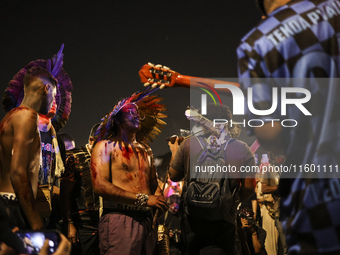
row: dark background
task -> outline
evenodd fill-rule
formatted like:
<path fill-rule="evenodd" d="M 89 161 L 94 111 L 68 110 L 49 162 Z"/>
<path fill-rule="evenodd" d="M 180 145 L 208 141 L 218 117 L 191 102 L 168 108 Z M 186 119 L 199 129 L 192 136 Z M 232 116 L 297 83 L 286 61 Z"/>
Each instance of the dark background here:
<path fill-rule="evenodd" d="M 143 89 L 138 74 L 140 67 L 148 62 L 164 64 L 183 74 L 209 78 L 237 78 L 237 64 L 236 49 L 241 39 L 260 19 L 260 11 L 256 8 L 254 0 L 197 1 L 73 1 L 69 0 L 49 1 L 27 1 L 1 0 L 0 5 L 1 50 L 0 61 L 0 71 L 1 97 L 11 78 L 30 61 L 37 59 L 48 59 L 59 50 L 61 44 L 65 42 L 64 55 L 64 68 L 70 76 L 73 84 L 72 109 L 69 121 L 61 131 L 69 134 L 75 138 L 77 147 L 87 143 L 88 134 L 93 124 L 97 123 L 121 98 L 129 96 L 134 92 Z M 170 88 L 159 92 L 168 108 L 167 126 L 152 146 L 155 156 L 167 153 L 168 147 L 165 138 L 178 133 L 180 128 L 189 129 L 189 123 L 184 116 L 184 111 L 189 104 L 189 89 L 179 88 Z M 240 138 L 251 145 L 255 138 L 247 136 L 244 129 Z M 223 100 L 224 105 L 232 102 Z M 5 115 L 1 112 L 1 118 Z"/>

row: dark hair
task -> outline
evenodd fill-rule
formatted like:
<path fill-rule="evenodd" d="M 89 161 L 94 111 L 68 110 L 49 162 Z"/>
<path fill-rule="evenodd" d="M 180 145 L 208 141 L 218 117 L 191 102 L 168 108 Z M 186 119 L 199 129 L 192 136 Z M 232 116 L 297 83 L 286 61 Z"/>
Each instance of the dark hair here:
<path fill-rule="evenodd" d="M 209 103 L 207 106 L 207 114 L 205 117 L 211 120 L 218 119 L 225 119 L 229 121 L 231 120 L 232 116 L 232 114 L 228 106 L 222 105 L 216 105 L 212 103 Z"/>
<path fill-rule="evenodd" d="M 120 124 L 121 123 L 123 119 L 123 115 L 121 109 L 114 117 L 113 115 L 112 122 L 112 130 L 111 130 L 113 134 L 113 135 L 117 135 L 118 133 L 119 128 Z"/>
<path fill-rule="evenodd" d="M 224 105 L 216 105 L 213 103 L 209 103 L 207 106 L 207 114 L 205 117 L 213 121 L 215 119 L 226 119 L 228 122 L 228 131 L 230 136 L 234 138 L 238 137 L 240 135 L 241 129 L 240 125 L 238 124 L 233 124 L 231 127 L 231 123 L 230 121 L 232 118 L 232 114 L 228 106 Z"/>
<path fill-rule="evenodd" d="M 58 137 L 61 138 L 64 142 L 67 141 L 71 141 L 75 142 L 74 138 L 68 134 L 66 133 L 60 133 L 56 136 L 60 136 Z"/>
<path fill-rule="evenodd" d="M 58 82 L 53 76 L 52 74 L 45 69 L 44 68 L 37 66 L 33 66 L 35 67 L 30 68 L 26 73 L 23 80 L 24 84 L 24 86 L 28 86 L 33 80 L 39 77 L 43 77 L 49 79 L 54 86 L 57 86 Z"/>

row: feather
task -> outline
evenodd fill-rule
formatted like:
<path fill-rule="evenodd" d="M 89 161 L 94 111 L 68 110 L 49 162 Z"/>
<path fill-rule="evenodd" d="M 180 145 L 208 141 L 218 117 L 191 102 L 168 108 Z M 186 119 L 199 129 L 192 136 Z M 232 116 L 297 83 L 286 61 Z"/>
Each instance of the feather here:
<path fill-rule="evenodd" d="M 2 103 L 4 111 L 7 112 L 16 107 L 20 105 L 23 99 L 24 95 L 24 87 L 23 80 L 26 73 L 29 69 L 35 66 L 39 66 L 49 71 L 58 81 L 56 99 L 57 106 L 57 110 L 55 116 L 51 120 L 52 124 L 57 132 L 65 125 L 69 117 L 71 111 L 71 107 L 72 99 L 71 97 L 73 88 L 72 83 L 68 75 L 62 67 L 63 65 L 63 56 L 62 52 L 65 44 L 62 44 L 60 49 L 57 54 L 50 59 L 46 60 L 38 59 L 29 63 L 16 74 L 9 83 L 8 87 L 6 88 Z"/>
<path fill-rule="evenodd" d="M 166 106 L 159 103 L 163 99 L 156 95 L 149 95 L 153 92 L 157 90 L 149 87 L 144 90 L 144 91 L 135 93 L 131 96 L 123 99 L 119 101 L 112 111 L 105 115 L 102 122 L 97 130 L 95 136 L 96 142 L 106 139 L 115 135 L 112 133 L 113 125 L 113 119 L 120 110 L 128 104 L 132 103 L 137 105 L 140 115 L 145 117 L 141 122 L 141 129 L 137 132 L 136 137 L 137 141 L 148 144 L 149 142 L 153 142 L 152 138 L 156 140 L 156 136 L 161 132 L 159 128 L 163 128 L 166 123 L 164 121 L 160 121 L 159 118 L 164 118 L 168 116 L 160 112 L 166 111 Z"/>

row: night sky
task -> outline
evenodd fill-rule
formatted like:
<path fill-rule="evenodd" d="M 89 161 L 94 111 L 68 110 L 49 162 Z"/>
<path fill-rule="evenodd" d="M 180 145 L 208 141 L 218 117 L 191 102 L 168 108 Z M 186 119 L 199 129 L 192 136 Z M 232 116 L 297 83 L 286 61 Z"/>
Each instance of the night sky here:
<path fill-rule="evenodd" d="M 236 49 L 241 39 L 260 19 L 260 13 L 253 0 L 199 1 L 83 1 L 60 0 L 28 1 L 0 0 L 1 52 L 0 62 L 1 70 L 0 80 L 1 88 L 1 97 L 11 78 L 31 60 L 51 58 L 59 49 L 61 44 L 65 43 L 64 54 L 64 67 L 73 82 L 72 109 L 69 121 L 61 131 L 69 134 L 74 137 L 77 146 L 82 146 L 87 142 L 88 134 L 93 124 L 97 123 L 121 98 L 143 89 L 138 74 L 140 67 L 148 62 L 165 65 L 182 74 L 210 78 L 237 78 L 237 64 Z M 189 103 L 190 90 L 182 88 L 170 88 L 158 92 L 163 98 L 168 107 L 168 124 L 159 138 L 152 146 L 155 156 L 168 152 L 168 148 L 165 138 L 178 133 L 180 128 L 189 129 L 189 123 L 183 114 Z M 253 137 L 248 138 L 244 129 L 240 138 L 250 144 L 256 139 Z M 5 116 L 2 111 L 0 117 Z"/>

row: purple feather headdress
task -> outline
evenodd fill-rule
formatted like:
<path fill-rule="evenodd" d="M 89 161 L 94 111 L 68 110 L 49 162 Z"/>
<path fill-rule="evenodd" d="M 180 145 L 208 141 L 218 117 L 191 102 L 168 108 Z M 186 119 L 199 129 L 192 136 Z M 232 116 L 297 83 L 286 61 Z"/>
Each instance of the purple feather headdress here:
<path fill-rule="evenodd" d="M 68 75 L 62 67 L 63 65 L 63 53 L 64 44 L 62 44 L 58 53 L 54 55 L 51 59 L 46 60 L 40 59 L 33 61 L 29 63 L 16 74 L 9 83 L 2 100 L 2 103 L 4 111 L 7 112 L 14 108 L 19 106 L 23 100 L 24 94 L 24 85 L 23 80 L 26 73 L 30 68 L 37 66 L 44 68 L 50 72 L 58 81 L 56 98 L 57 108 L 55 116 L 51 120 L 52 124 L 57 132 L 66 124 L 69 117 L 71 110 L 71 101 L 72 103 L 71 95 L 73 87 L 70 79 Z"/>
<path fill-rule="evenodd" d="M 128 104 L 133 104 L 137 105 L 140 115 L 146 117 L 141 120 L 141 129 L 137 132 L 136 137 L 137 141 L 147 143 L 152 142 L 161 131 L 160 128 L 167 124 L 161 119 L 168 116 L 162 113 L 162 112 L 166 111 L 166 106 L 159 103 L 162 99 L 157 95 L 149 95 L 156 90 L 148 86 L 143 92 L 136 92 L 131 96 L 123 99 L 107 114 L 101 119 L 101 123 L 97 130 L 95 136 L 97 141 L 108 139 L 116 134 L 113 133 L 113 120 L 116 116 L 118 112 Z"/>

